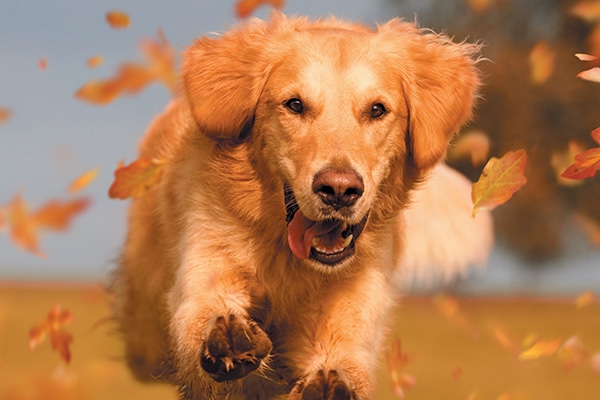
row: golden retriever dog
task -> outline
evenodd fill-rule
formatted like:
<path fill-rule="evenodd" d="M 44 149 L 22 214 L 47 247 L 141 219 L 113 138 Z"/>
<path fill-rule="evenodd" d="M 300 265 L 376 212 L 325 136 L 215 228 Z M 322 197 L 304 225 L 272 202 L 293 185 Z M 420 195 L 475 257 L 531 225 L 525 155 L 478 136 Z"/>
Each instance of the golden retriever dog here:
<path fill-rule="evenodd" d="M 448 37 L 419 29 L 415 24 L 394 19 L 373 29 L 333 18 L 313 21 L 274 13 L 268 21 L 251 20 L 217 37 L 198 39 L 182 56 L 182 93 L 152 125 L 140 144 L 140 159 L 167 159 L 161 181 L 131 203 L 128 234 L 113 286 L 117 319 L 124 335 L 128 363 L 138 378 L 166 380 L 178 386 L 182 399 L 374 399 L 374 372 L 386 337 L 403 270 L 450 262 L 454 270 L 483 257 L 489 248 L 490 228 L 485 215 L 471 220 L 468 183 L 441 164 L 450 139 L 471 116 L 480 81 L 476 67 L 479 45 L 452 42 Z"/>

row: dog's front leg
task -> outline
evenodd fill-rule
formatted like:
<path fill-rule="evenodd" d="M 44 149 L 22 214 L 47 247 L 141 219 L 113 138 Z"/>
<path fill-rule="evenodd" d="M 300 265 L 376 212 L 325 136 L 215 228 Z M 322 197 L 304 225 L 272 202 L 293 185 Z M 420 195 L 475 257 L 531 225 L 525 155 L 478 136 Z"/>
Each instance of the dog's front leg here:
<path fill-rule="evenodd" d="M 174 286 L 170 294 L 171 324 L 171 347 L 175 370 L 175 383 L 179 384 L 187 394 L 186 398 L 195 399 L 216 397 L 230 386 L 219 382 L 228 382 L 240 379 L 258 368 L 263 360 L 271 351 L 271 341 L 265 333 L 248 314 L 250 303 L 247 278 L 252 272 L 225 260 L 210 260 L 194 259 L 189 261 L 184 260 L 177 273 Z"/>
<path fill-rule="evenodd" d="M 366 271 L 347 282 L 329 288 L 319 302 L 317 311 L 305 316 L 302 329 L 297 330 L 303 333 L 291 340 L 290 362 L 299 373 L 299 377 L 289 396 L 289 400 L 373 400 L 375 391 L 374 374 L 380 349 L 388 329 L 388 311 L 393 303 L 392 291 L 383 273 L 379 271 Z"/>

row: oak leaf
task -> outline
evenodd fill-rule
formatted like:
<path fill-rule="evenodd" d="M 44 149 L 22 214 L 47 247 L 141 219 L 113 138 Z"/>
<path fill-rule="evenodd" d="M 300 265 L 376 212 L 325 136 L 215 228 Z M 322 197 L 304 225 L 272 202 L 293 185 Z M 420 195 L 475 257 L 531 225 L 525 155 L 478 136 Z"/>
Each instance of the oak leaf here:
<path fill-rule="evenodd" d="M 54 200 L 49 201 L 34 212 L 30 212 L 28 205 L 24 200 L 21 194 L 17 194 L 10 203 L 7 204 L 0 209 L 0 214 L 4 214 L 4 218 L 0 217 L 0 220 L 4 219 L 4 224 L 8 226 L 9 235 L 15 244 L 27 251 L 42 257 L 46 257 L 39 247 L 39 235 L 42 230 L 64 231 L 68 228 L 72 219 L 77 215 L 87 209 L 90 203 L 89 199 L 83 198 L 66 201 Z"/>
<path fill-rule="evenodd" d="M 42 343 L 47 335 L 49 336 L 52 349 L 58 352 L 60 356 L 65 362 L 69 363 L 71 359 L 70 345 L 73 340 L 72 334 L 62 328 L 64 325 L 72 322 L 74 318 L 70 312 L 62 309 L 59 305 L 56 305 L 39 324 L 30 329 L 29 334 L 29 345 L 31 350 L 34 350 L 38 345 Z"/>
<path fill-rule="evenodd" d="M 593 177 L 600 168 L 600 147 L 596 147 L 587 150 L 575 156 L 575 162 L 564 171 L 561 176 L 568 179 L 574 179 L 578 180 Z M 600 128 L 597 128 L 592 131 L 591 135 L 594 141 L 600 145 Z"/>
<path fill-rule="evenodd" d="M 140 196 L 159 182 L 162 176 L 164 166 L 166 159 L 139 159 L 128 165 L 119 167 L 115 172 L 115 179 L 109 190 L 109 198 L 124 199 L 131 197 L 135 198 Z"/>
<path fill-rule="evenodd" d="M 236 10 L 236 15 L 240 18 L 245 18 L 249 16 L 258 8 L 263 5 L 270 5 L 276 8 L 282 8 L 284 4 L 284 0 L 238 0 L 235 6 Z"/>
<path fill-rule="evenodd" d="M 128 14 L 124 12 L 117 10 L 107 12 L 106 16 L 106 20 L 111 27 L 117 29 L 122 29 L 127 28 L 130 24 L 130 18 Z"/>
<path fill-rule="evenodd" d="M 141 42 L 140 49 L 146 60 L 143 64 L 131 63 L 124 63 L 118 68 L 117 72 L 113 77 L 102 80 L 94 79 L 80 87 L 74 95 L 78 98 L 93 104 L 101 105 L 110 103 L 121 94 L 134 95 L 154 81 L 162 82 L 170 91 L 174 92 L 177 80 L 177 74 L 175 64 L 175 52 L 166 39 L 163 33 L 159 31 L 159 41 L 148 39 Z"/>
<path fill-rule="evenodd" d="M 515 192 L 519 190 L 527 181 L 524 172 L 527 161 L 527 153 L 522 149 L 515 151 L 509 151 L 499 159 L 494 157 L 490 159 L 484 168 L 479 180 L 472 185 L 472 196 L 473 206 L 472 217 L 474 217 L 479 210 L 486 209 L 491 210 L 509 200 Z"/>

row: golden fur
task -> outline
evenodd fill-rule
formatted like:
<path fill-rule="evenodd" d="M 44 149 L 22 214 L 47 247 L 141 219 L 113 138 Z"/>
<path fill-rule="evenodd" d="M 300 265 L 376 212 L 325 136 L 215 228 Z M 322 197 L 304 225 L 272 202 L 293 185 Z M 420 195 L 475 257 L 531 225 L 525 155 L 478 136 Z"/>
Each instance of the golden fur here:
<path fill-rule="evenodd" d="M 140 158 L 167 158 L 162 182 L 131 204 L 129 230 L 114 284 L 116 311 L 126 342 L 128 363 L 139 379 L 163 379 L 178 385 L 184 399 L 242 398 L 255 399 L 373 399 L 375 389 L 373 375 L 396 296 L 397 275 L 404 262 L 428 264 L 428 251 L 412 253 L 403 247 L 405 231 L 426 230 L 428 209 L 419 210 L 415 227 L 405 226 L 411 194 L 443 159 L 449 139 L 470 116 L 480 81 L 475 67 L 478 45 L 452 43 L 449 39 L 396 19 L 372 29 L 332 18 L 313 22 L 276 13 L 268 21 L 252 20 L 216 38 L 200 38 L 184 54 L 182 70 L 183 93 L 154 122 L 140 145 Z M 327 223 L 357 226 L 369 216 L 363 232 L 356 239 L 354 253 L 329 263 L 326 255 L 304 257 L 290 250 L 296 241 L 288 230 L 283 188 L 287 185 L 294 194 L 300 220 L 289 224 L 298 230 L 302 223 L 324 230 Z M 461 266 L 480 257 L 489 247 L 489 223 L 473 223 L 462 205 L 447 204 L 451 230 L 431 231 L 424 239 L 457 254 L 452 261 Z M 352 191 L 341 204 L 318 191 L 317 179 L 350 181 Z M 453 230 L 475 232 L 467 244 L 452 238 Z M 444 186 L 439 202 L 454 201 L 452 184 Z M 319 240 L 340 241 L 339 231 L 320 232 Z"/>

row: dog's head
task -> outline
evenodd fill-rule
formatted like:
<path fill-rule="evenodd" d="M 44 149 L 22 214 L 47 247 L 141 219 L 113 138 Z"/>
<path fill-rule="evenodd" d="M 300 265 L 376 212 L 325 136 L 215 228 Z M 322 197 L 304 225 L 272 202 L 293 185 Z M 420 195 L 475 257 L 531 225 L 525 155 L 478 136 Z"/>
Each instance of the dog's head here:
<path fill-rule="evenodd" d="M 184 88 L 196 122 L 204 134 L 217 141 L 251 140 L 259 163 L 263 161 L 270 174 L 280 181 L 285 200 L 288 225 L 288 243 L 294 254 L 322 270 L 349 261 L 354 254 L 358 239 L 370 214 L 386 203 L 400 209 L 415 180 L 442 160 L 450 138 L 470 116 L 479 81 L 473 58 L 478 46 L 452 43 L 447 37 L 421 31 L 413 24 L 394 19 L 375 30 L 331 19 L 313 22 L 302 19 L 289 19 L 276 12 L 269 22 L 253 21 L 216 39 L 201 38 L 185 55 L 183 69 Z"/>

